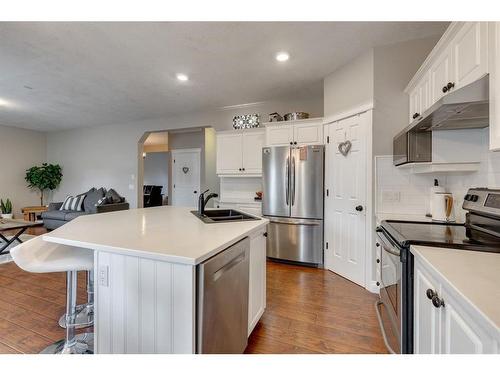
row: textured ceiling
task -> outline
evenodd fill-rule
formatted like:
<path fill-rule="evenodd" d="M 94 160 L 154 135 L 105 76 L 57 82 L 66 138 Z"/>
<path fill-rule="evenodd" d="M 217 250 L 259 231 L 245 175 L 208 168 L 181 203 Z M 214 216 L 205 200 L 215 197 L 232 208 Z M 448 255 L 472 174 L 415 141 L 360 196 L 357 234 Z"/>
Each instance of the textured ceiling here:
<path fill-rule="evenodd" d="M 0 28 L 0 124 L 42 130 L 51 130 L 112 124 L 167 116 L 225 106 L 280 98 L 316 96 L 322 95 L 322 78 L 365 50 L 374 46 L 440 34 L 445 30 L 447 23 L 437 22 L 337 22 L 306 23 L 278 22 L 259 23 L 217 22 L 205 23 L 175 22 L 153 23 L 16 23 L 2 22 Z M 288 62 L 280 64 L 274 60 L 275 52 L 287 50 L 291 56 Z M 191 79 L 185 83 L 178 82 L 175 77 L 176 72 L 187 73 Z M 5 101 L 9 105 L 1 105 L 1 100 Z"/>

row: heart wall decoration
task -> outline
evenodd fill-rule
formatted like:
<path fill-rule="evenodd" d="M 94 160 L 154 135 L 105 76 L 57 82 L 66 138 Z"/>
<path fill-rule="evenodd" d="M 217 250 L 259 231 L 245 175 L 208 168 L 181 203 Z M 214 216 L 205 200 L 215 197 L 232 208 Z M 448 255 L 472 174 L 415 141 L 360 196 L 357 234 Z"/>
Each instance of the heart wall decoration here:
<path fill-rule="evenodd" d="M 341 154 L 345 157 L 346 157 L 351 149 L 352 145 L 352 143 L 348 140 L 344 142 L 340 142 L 338 145 L 338 149 Z"/>
<path fill-rule="evenodd" d="M 189 170 L 189 167 L 183 167 L 182 170 L 185 174 L 187 174 Z"/>

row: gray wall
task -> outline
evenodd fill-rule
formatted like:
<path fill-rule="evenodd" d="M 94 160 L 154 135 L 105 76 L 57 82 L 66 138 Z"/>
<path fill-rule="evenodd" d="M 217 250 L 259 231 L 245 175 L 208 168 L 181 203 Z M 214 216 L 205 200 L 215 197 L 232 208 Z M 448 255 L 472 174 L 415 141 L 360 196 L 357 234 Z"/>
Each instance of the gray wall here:
<path fill-rule="evenodd" d="M 408 124 L 409 101 L 407 96 L 403 91 L 424 60 L 438 41 L 440 36 L 420 39 L 374 48 L 374 88 L 375 108 L 373 116 L 373 155 L 387 155 L 392 154 L 392 138 Z"/>
<path fill-rule="evenodd" d="M 168 191 L 169 173 L 169 164 L 170 160 L 168 152 L 151 152 L 153 153 L 148 153 L 144 159 L 144 185 L 154 185 L 163 186 L 162 193 L 166 195 Z"/>
<path fill-rule="evenodd" d="M 374 90 L 374 64 L 373 59 L 374 57 L 373 50 L 369 50 L 333 72 L 324 79 L 324 116 L 327 117 L 346 111 L 363 104 L 373 102 Z"/>
<path fill-rule="evenodd" d="M 323 97 L 301 99 L 285 99 L 277 101 L 269 101 L 247 106 L 202 112 L 168 118 L 148 120 L 116 125 L 51 132 L 47 134 L 47 157 L 50 162 L 58 162 L 63 166 L 65 173 L 61 186 L 54 194 L 54 200 L 64 199 L 66 194 L 73 194 L 84 191 L 93 186 L 113 187 L 129 201 L 132 207 L 137 207 L 137 184 L 136 180 L 138 168 L 137 156 L 138 152 L 138 141 L 146 131 L 178 129 L 189 127 L 212 126 L 217 130 L 226 130 L 232 128 L 232 117 L 237 114 L 250 113 L 261 113 L 264 120 L 267 120 L 267 114 L 276 111 L 282 113 L 293 111 L 307 111 L 314 117 L 321 117 L 323 113 Z"/>
<path fill-rule="evenodd" d="M 34 165 L 38 165 L 46 161 L 46 134 L 41 132 L 10 127 L 0 125 L 0 198 L 4 199 L 8 198 L 12 200 L 14 215 L 20 217 L 22 207 L 36 205 L 40 204 L 39 196 L 38 192 L 32 191 L 26 187 L 26 183 L 24 179 L 27 169 Z"/>

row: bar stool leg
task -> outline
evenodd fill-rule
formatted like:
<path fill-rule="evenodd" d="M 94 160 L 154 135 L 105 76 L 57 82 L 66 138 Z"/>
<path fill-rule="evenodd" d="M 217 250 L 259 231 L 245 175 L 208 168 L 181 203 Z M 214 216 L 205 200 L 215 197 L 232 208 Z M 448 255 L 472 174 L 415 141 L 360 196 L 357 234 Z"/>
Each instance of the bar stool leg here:
<path fill-rule="evenodd" d="M 44 349 L 41 353 L 44 354 L 93 354 L 93 333 L 87 333 L 76 335 L 75 321 L 77 314 L 76 304 L 77 288 L 77 271 L 67 271 L 67 289 L 66 320 L 66 338 L 55 343 Z"/>
<path fill-rule="evenodd" d="M 77 314 L 75 320 L 75 328 L 84 328 L 92 326 L 94 323 L 94 270 L 89 270 L 91 271 L 86 271 L 87 287 L 87 304 L 78 305 L 76 306 Z M 59 326 L 62 328 L 66 328 L 66 313 L 60 317 L 59 322 Z"/>

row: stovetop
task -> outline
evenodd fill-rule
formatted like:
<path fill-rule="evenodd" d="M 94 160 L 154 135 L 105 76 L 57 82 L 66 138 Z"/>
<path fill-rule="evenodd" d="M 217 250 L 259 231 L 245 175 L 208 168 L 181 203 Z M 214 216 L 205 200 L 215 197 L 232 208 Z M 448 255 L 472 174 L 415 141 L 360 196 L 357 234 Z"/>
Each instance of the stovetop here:
<path fill-rule="evenodd" d="M 470 228 L 464 224 L 446 223 L 402 221 L 398 220 L 387 220 L 381 222 L 381 228 L 387 233 L 403 248 L 413 245 L 419 245 L 454 248 L 468 250 L 500 253 L 500 238 Z"/>

